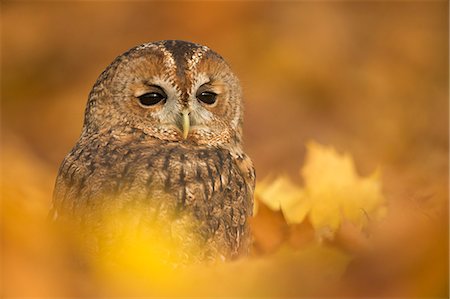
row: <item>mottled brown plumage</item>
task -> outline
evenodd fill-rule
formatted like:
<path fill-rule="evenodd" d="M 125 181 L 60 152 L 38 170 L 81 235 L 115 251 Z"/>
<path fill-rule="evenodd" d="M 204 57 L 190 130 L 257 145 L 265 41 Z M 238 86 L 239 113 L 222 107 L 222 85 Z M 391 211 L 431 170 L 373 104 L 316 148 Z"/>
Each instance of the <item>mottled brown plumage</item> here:
<path fill-rule="evenodd" d="M 202 246 L 201 258 L 233 258 L 248 253 L 250 242 L 248 219 L 252 215 L 254 180 L 254 170 L 250 159 L 244 154 L 241 143 L 242 125 L 242 100 L 239 82 L 229 67 L 220 56 L 206 47 L 184 41 L 163 41 L 135 47 L 117 58 L 99 77 L 90 94 L 86 109 L 83 130 L 79 140 L 63 161 L 57 178 L 51 215 L 57 221 L 69 219 L 81 226 L 86 234 L 102 235 L 105 214 L 131 210 L 139 227 L 162 224 L 169 227 L 183 217 L 192 218 L 196 224 L 192 226 L 192 235 Z M 190 234 L 182 242 L 194 242 Z M 139 213 L 132 209 L 137 206 Z"/>

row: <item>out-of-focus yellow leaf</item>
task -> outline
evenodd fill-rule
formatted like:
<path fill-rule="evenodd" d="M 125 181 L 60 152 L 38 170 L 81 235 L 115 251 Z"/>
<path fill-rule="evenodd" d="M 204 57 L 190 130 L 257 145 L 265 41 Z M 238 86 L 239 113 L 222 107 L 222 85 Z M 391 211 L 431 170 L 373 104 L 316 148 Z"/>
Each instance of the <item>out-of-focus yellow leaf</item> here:
<path fill-rule="evenodd" d="M 281 203 L 295 201 L 303 192 L 301 188 L 296 185 L 286 176 L 281 176 L 270 183 L 266 180 L 258 184 L 255 192 L 257 197 L 267 206 L 273 210 L 276 211 L 280 210 L 281 206 Z"/>
<path fill-rule="evenodd" d="M 378 170 L 370 176 L 365 178 L 358 176 L 353 160 L 349 154 L 339 154 L 334 148 L 322 146 L 311 141 L 307 146 L 308 152 L 305 164 L 301 171 L 303 177 L 305 182 L 305 191 L 306 197 L 310 204 L 309 218 L 314 228 L 319 231 L 323 231 L 330 230 L 333 234 L 341 224 L 343 219 L 347 220 L 362 229 L 369 219 L 378 218 L 385 213 L 384 200 L 381 190 L 381 184 Z"/>
<path fill-rule="evenodd" d="M 309 202 L 305 198 L 304 190 L 295 184 L 286 176 L 281 176 L 271 183 L 264 181 L 256 186 L 256 197 L 272 210 L 277 211 L 282 210 L 288 223 L 297 223 L 302 222 L 309 209 Z"/>
<path fill-rule="evenodd" d="M 301 171 L 305 184 L 303 188 L 292 182 L 289 178 L 282 176 L 270 183 L 266 181 L 260 184 L 256 191 L 257 198 L 271 209 L 275 211 L 281 210 L 288 224 L 301 223 L 307 216 L 319 237 L 332 237 L 341 224 L 343 220 L 351 222 L 361 230 L 369 219 L 377 219 L 385 214 L 384 199 L 381 190 L 380 176 L 378 170 L 368 177 L 361 177 L 357 174 L 353 160 L 349 154 L 340 154 L 333 148 L 320 145 L 311 141 L 307 146 L 307 154 L 304 166 Z"/>

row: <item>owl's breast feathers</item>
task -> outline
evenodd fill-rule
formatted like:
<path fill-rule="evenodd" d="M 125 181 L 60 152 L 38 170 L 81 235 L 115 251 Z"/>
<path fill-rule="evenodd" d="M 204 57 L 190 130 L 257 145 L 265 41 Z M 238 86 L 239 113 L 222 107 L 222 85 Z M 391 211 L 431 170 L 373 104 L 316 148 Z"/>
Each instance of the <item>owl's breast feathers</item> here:
<path fill-rule="evenodd" d="M 191 146 L 187 144 L 135 139 L 129 142 L 124 142 L 112 137 L 108 140 L 93 139 L 89 140 L 81 139 L 65 159 L 60 168 L 55 189 L 52 213 L 55 219 L 71 219 L 86 227 L 101 227 L 104 217 L 103 213 L 122 211 L 140 205 L 138 218 L 144 218 L 146 223 L 163 219 L 173 222 L 187 214 L 193 217 L 198 223 L 195 232 L 203 242 L 218 250 L 223 257 L 231 258 L 247 252 L 250 244 L 248 218 L 252 213 L 253 205 L 254 171 L 250 159 L 243 153 L 235 153 L 223 148 L 200 146 Z"/>

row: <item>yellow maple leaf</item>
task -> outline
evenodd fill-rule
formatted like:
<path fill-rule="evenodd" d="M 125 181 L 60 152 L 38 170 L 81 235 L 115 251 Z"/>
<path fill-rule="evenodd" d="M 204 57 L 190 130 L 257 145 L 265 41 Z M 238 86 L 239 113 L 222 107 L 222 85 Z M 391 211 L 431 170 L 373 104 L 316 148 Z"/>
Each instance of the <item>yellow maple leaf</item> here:
<path fill-rule="evenodd" d="M 311 141 L 307 146 L 307 155 L 301 173 L 305 183 L 303 188 L 297 185 L 285 176 L 280 177 L 271 183 L 265 181 L 257 188 L 256 193 L 257 198 L 271 209 L 276 211 L 281 210 L 288 223 L 300 223 L 307 217 L 319 235 L 331 237 L 339 227 L 343 220 L 348 221 L 362 229 L 370 218 L 378 218 L 385 213 L 384 200 L 382 193 L 379 172 L 375 171 L 370 177 L 361 177 L 357 174 L 353 160 L 349 154 L 339 154 L 333 147 L 326 147 Z"/>
<path fill-rule="evenodd" d="M 303 190 L 293 182 L 289 177 L 285 176 L 280 176 L 273 181 L 265 180 L 258 184 L 256 188 L 256 194 L 259 199 L 267 206 L 274 211 L 278 211 L 281 207 L 281 203 L 285 204 L 293 201 L 297 201 L 299 197 L 303 196 Z"/>

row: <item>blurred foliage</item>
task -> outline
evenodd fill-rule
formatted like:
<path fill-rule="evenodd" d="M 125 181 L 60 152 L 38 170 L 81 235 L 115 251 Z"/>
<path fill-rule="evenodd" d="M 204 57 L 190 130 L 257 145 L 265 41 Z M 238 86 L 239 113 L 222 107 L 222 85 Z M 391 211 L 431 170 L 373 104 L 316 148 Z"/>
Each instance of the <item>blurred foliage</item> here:
<path fill-rule="evenodd" d="M 1 211 L 2 297 L 50 297 L 155 295 L 160 296 L 280 296 L 448 297 L 448 18 L 448 1 L 290 2 L 56 2 L 2 1 L 1 6 L 1 110 L 2 136 Z M 117 55 L 138 44 L 160 39 L 184 39 L 208 45 L 227 59 L 241 80 L 246 100 L 245 148 L 256 164 L 258 213 L 251 221 L 254 240 L 252 257 L 232 263 L 161 270 L 161 266 L 151 255 L 141 258 L 141 239 L 130 243 L 129 254 L 113 253 L 121 263 L 113 266 L 101 260 L 94 269 L 81 267 L 74 262 L 77 253 L 71 235 L 63 236 L 49 227 L 46 218 L 58 165 L 79 136 L 87 96 L 97 76 Z M 340 206 L 342 213 L 318 212 L 319 218 L 311 216 L 315 207 Z M 333 233 L 323 235 L 325 223 Z M 364 217 L 356 208 L 362 206 L 367 213 Z M 345 207 L 350 202 L 356 204 L 347 211 Z M 305 147 L 309 140 L 318 141 Z"/>
<path fill-rule="evenodd" d="M 305 163 L 301 171 L 306 185 L 304 188 L 297 186 L 287 178 L 280 177 L 271 182 L 259 182 L 255 196 L 274 211 L 282 210 L 287 223 L 302 223 L 306 216 L 321 238 L 326 237 L 332 238 L 335 232 L 339 228 L 342 221 L 349 221 L 360 229 L 364 228 L 368 220 L 372 219 L 377 220 L 386 212 L 383 206 L 384 198 L 381 192 L 381 185 L 377 172 L 368 178 L 359 178 L 355 171 L 354 163 L 348 154 L 341 156 L 332 148 L 327 148 L 312 142 L 308 144 L 308 151 Z"/>

